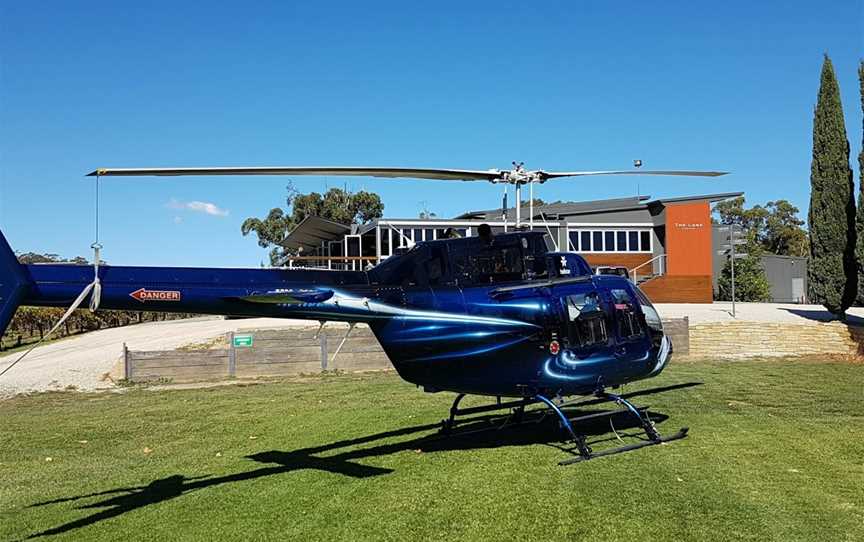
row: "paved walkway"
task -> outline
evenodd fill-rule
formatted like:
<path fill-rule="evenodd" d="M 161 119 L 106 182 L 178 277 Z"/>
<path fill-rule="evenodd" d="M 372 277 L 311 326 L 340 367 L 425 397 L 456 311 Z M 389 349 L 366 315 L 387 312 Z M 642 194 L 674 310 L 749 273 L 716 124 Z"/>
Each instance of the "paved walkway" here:
<path fill-rule="evenodd" d="M 769 303 L 736 303 L 736 319 L 731 317 L 731 302 L 716 302 L 712 304 L 655 304 L 662 318 L 680 318 L 688 315 L 691 324 L 714 322 L 750 321 L 765 322 L 806 323 L 815 323 L 833 320 L 833 316 L 820 305 L 781 304 Z M 857 325 L 864 325 L 864 308 L 851 308 L 847 313 L 847 323 Z"/>

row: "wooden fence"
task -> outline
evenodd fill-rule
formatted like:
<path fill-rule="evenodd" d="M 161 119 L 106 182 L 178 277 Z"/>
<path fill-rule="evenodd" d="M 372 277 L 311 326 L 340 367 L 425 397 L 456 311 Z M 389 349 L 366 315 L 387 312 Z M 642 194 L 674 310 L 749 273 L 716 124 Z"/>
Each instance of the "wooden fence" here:
<path fill-rule="evenodd" d="M 391 369 L 392 365 L 368 326 L 357 324 L 340 350 L 339 346 L 348 330 L 347 326 L 326 327 L 316 336 L 316 328 L 289 328 L 252 330 L 227 333 L 227 347 L 203 350 L 142 351 L 124 349 L 121 365 L 115 373 L 132 382 L 167 380 L 174 382 L 214 380 L 229 378 L 251 378 L 269 376 L 286 376 L 316 373 L 326 370 L 337 370 L 350 372 Z M 689 332 L 687 319 L 664 320 L 664 326 L 673 343 L 676 355 L 687 355 L 689 350 Z"/>

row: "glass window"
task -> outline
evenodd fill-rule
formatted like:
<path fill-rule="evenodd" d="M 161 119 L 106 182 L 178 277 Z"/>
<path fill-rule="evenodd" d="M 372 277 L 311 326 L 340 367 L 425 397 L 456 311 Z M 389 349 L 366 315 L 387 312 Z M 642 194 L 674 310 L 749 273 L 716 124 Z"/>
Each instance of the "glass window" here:
<path fill-rule="evenodd" d="M 412 240 L 416 243 L 422 242 L 423 241 L 422 234 L 422 229 L 417 228 L 412 230 Z"/>
<path fill-rule="evenodd" d="M 568 317 L 568 331 L 570 344 L 579 347 L 587 347 L 607 343 L 606 314 L 601 308 L 599 296 L 595 291 L 583 294 L 571 295 L 566 297 L 566 305 Z"/>
<path fill-rule="evenodd" d="M 649 252 L 651 251 L 651 231 L 641 231 L 640 234 L 641 245 L 640 246 L 642 251 Z"/>
<path fill-rule="evenodd" d="M 603 232 L 599 231 L 592 231 L 593 251 L 595 252 L 599 252 L 603 251 Z"/>
<path fill-rule="evenodd" d="M 471 266 L 469 241 L 461 241 L 449 244 L 449 261 L 452 268 L 453 278 L 461 284 L 471 284 Z"/>
<path fill-rule="evenodd" d="M 570 251 L 579 252 L 579 232 L 569 232 Z"/>
<path fill-rule="evenodd" d="M 380 231 L 381 244 L 381 248 L 380 252 L 382 257 L 389 256 L 390 254 L 390 237 L 391 231 L 387 228 Z"/>
<path fill-rule="evenodd" d="M 437 229 L 435 230 L 436 234 L 436 239 L 444 239 L 445 237 L 445 230 L 447 229 Z"/>
<path fill-rule="evenodd" d="M 446 247 L 441 245 L 432 247 L 429 253 L 429 258 L 425 261 L 426 274 L 430 285 L 437 285 L 442 283 L 446 276 Z"/>
<path fill-rule="evenodd" d="M 623 289 L 612 289 L 611 292 L 613 299 L 618 335 L 620 339 L 632 339 L 643 335 L 642 327 L 640 324 L 635 301 L 627 291 Z"/>
<path fill-rule="evenodd" d="M 615 232 L 611 231 L 604 232 L 605 242 L 605 252 L 615 252 Z"/>
<path fill-rule="evenodd" d="M 347 250 L 346 256 L 352 257 L 356 257 L 361 256 L 361 242 L 359 236 L 346 236 L 345 240 L 346 244 Z"/>
<path fill-rule="evenodd" d="M 371 258 L 375 257 L 376 253 L 376 236 L 374 230 L 362 235 L 361 252 L 362 256 L 367 258 Z"/>
<path fill-rule="evenodd" d="M 628 251 L 639 251 L 639 232 L 635 231 L 628 231 Z"/>
<path fill-rule="evenodd" d="M 525 254 L 525 266 L 528 278 L 532 279 L 547 276 L 547 267 L 546 254 L 549 250 L 546 243 L 547 234 L 542 237 L 532 236 L 530 244 Z"/>
<path fill-rule="evenodd" d="M 627 236 L 626 231 L 616 231 L 617 245 L 617 252 L 625 252 L 627 249 Z"/>
<path fill-rule="evenodd" d="M 592 250 L 591 239 L 591 235 L 589 231 L 581 231 L 580 234 L 581 246 L 579 250 L 583 252 L 589 252 Z"/>
<path fill-rule="evenodd" d="M 495 283 L 522 280 L 523 264 L 522 254 L 519 246 L 514 244 L 505 246 L 498 245 L 494 244 L 479 247 L 474 256 L 475 278 L 476 283 Z"/>
<path fill-rule="evenodd" d="M 425 241 L 430 241 L 434 239 L 434 229 L 425 229 L 424 232 L 425 237 L 424 238 Z"/>

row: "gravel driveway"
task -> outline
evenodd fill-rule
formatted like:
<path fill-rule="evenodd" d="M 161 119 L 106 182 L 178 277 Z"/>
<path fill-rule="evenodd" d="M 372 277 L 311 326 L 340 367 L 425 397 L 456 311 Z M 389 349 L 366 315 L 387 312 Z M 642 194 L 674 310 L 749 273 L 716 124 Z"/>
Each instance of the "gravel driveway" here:
<path fill-rule="evenodd" d="M 65 389 L 74 386 L 77 390 L 87 391 L 113 387 L 112 382 L 103 380 L 103 375 L 109 371 L 122 353 L 122 346 L 124 341 L 131 350 L 170 350 L 186 344 L 202 342 L 232 330 L 258 328 L 267 328 L 301 326 L 317 326 L 316 322 L 267 318 L 226 320 L 216 317 L 146 323 L 96 331 L 39 346 L 0 379 L 0 398 L 27 392 Z M 0 358 L 0 371 L 20 356 L 22 352 L 17 352 Z"/>

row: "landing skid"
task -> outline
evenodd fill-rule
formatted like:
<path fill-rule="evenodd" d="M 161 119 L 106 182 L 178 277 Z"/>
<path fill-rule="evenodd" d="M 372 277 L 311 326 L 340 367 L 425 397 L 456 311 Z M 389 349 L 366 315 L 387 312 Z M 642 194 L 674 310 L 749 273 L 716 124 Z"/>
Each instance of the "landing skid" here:
<path fill-rule="evenodd" d="M 566 465 L 634 450 L 681 439 L 687 436 L 689 430 L 686 426 L 671 436 L 663 436 L 659 434 L 648 414 L 647 407 L 637 407 L 621 396 L 598 390 L 593 399 L 557 404 L 546 396 L 539 394 L 518 400 L 502 402 L 500 396 L 494 404 L 459 409 L 459 405 L 466 395 L 458 394 L 451 407 L 449 418 L 442 421 L 440 432 L 445 435 L 452 433 L 458 424 L 457 417 L 511 409 L 511 414 L 501 427 L 522 423 L 525 409 L 529 405 L 542 403 L 559 418 L 560 424 L 575 447 L 576 457 L 560 461 L 558 465 Z M 593 451 L 586 435 L 575 430 L 574 426 L 578 427 L 580 423 L 606 418 L 610 418 L 626 412 L 636 418 L 644 435 L 640 442 L 602 450 L 597 452 Z M 579 407 L 600 404 L 611 401 L 622 407 L 620 410 L 589 413 L 570 418 L 565 413 L 561 407 Z M 616 437 L 620 438 L 616 430 Z"/>

